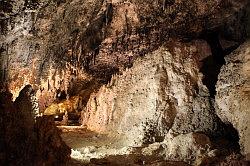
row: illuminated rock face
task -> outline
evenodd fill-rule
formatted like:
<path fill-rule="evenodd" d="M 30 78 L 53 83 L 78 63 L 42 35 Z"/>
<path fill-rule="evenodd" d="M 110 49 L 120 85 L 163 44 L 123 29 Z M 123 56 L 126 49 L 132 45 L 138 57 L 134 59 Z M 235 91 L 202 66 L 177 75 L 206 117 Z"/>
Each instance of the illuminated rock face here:
<path fill-rule="evenodd" d="M 210 140 L 206 135 L 199 133 L 189 133 L 187 134 L 181 134 L 177 136 L 173 137 L 169 135 L 166 138 L 163 143 L 156 143 L 152 144 L 147 147 L 143 148 L 142 153 L 142 154 L 149 155 L 149 156 L 154 154 L 160 153 L 157 155 L 163 155 L 166 161 L 183 161 L 188 162 L 192 161 L 194 166 L 195 165 L 199 165 L 204 163 L 204 158 L 214 157 L 212 156 L 211 150 L 212 144 Z"/>
<path fill-rule="evenodd" d="M 208 91 L 201 81 L 202 75 L 199 71 L 198 64 L 202 57 L 197 46 L 193 43 L 186 44 L 177 42 L 171 42 L 160 48 L 142 59 L 135 61 L 132 68 L 125 71 L 120 75 L 114 76 L 108 85 L 102 87 L 97 93 L 92 95 L 83 114 L 83 125 L 85 125 L 91 130 L 99 132 L 120 134 L 121 136 L 125 136 L 129 144 L 138 144 L 165 140 L 164 139 L 166 135 L 170 130 L 172 135 L 185 134 L 192 132 L 202 132 L 210 135 L 217 134 L 220 123 L 213 110 Z"/>
<path fill-rule="evenodd" d="M 217 108 L 216 111 L 219 117 L 226 123 L 231 123 L 235 127 L 238 132 L 240 139 L 240 143 L 241 149 L 243 154 L 247 155 L 249 160 L 250 154 L 250 101 L 250 42 L 248 41 L 241 46 L 235 51 L 231 54 L 226 57 L 226 64 L 222 67 L 218 82 L 216 86 L 217 91 L 216 100 L 216 104 Z"/>
<path fill-rule="evenodd" d="M 78 1 L 74 0 L 56 1 L 40 0 L 22 1 L 3 1 L 3 8 L 1 12 L 1 34 L 0 38 L 1 70 L 1 90 L 6 85 L 16 98 L 19 92 L 25 85 L 30 84 L 37 90 L 37 97 L 39 101 L 39 106 L 42 111 L 54 101 L 56 92 L 58 89 L 66 91 L 69 95 L 73 96 L 81 90 L 89 88 L 84 88 L 86 84 L 77 84 L 80 82 L 95 82 L 99 84 L 107 83 L 110 79 L 111 75 L 118 72 L 122 72 L 124 68 L 130 67 L 135 59 L 155 50 L 170 37 L 179 37 L 183 39 L 198 37 L 201 33 L 214 30 L 219 32 L 224 31 L 224 28 L 230 27 L 230 33 L 235 34 L 236 38 L 242 38 L 245 33 L 234 33 L 239 31 L 241 23 L 234 24 L 234 20 L 242 20 L 234 18 L 242 18 L 243 8 L 247 1 L 231 1 L 213 0 L 205 2 L 201 1 L 189 1 L 185 0 L 175 1 L 166 1 L 162 0 L 156 1 L 127 1 L 123 0 L 106 2 L 97 0 Z"/>
<path fill-rule="evenodd" d="M 64 114 L 65 112 L 72 113 L 77 113 L 81 111 L 83 107 L 82 103 L 81 102 L 82 98 L 78 96 L 75 96 L 67 100 L 65 100 L 59 103 L 55 103 L 51 105 L 45 110 L 43 114 L 46 115 L 47 115 Z"/>
<path fill-rule="evenodd" d="M 201 72 L 202 61 L 215 52 L 203 41 L 183 42 L 202 38 L 208 41 L 211 34 L 222 40 L 223 50 L 241 43 L 245 38 L 245 7 L 248 1 L 244 0 L 175 0 L 112 0 L 105 1 L 95 0 L 26 0 L 12 1 L 2 0 L 0 7 L 0 91 L 7 89 L 13 93 L 14 104 L 10 101 L 10 97 L 2 103 L 8 103 L 18 116 L 17 108 L 21 110 L 21 117 L 17 124 L 11 121 L 16 116 L 8 115 L 1 111 L 1 123 L 0 136 L 5 135 L 4 139 L 0 138 L 0 143 L 9 138 L 18 139 L 19 126 L 26 123 L 24 138 L 30 140 L 33 134 L 39 137 L 34 147 L 41 147 L 45 144 L 52 145 L 52 150 L 43 149 L 37 154 L 49 157 L 49 164 L 59 161 L 66 161 L 69 149 L 61 140 L 51 118 L 45 118 L 43 123 L 40 117 L 36 123 L 33 116 L 35 114 L 33 106 L 37 107 L 37 100 L 40 111 L 44 112 L 49 105 L 55 104 L 48 108 L 46 114 L 51 114 L 79 109 L 75 100 L 65 100 L 65 97 L 71 99 L 80 95 L 82 106 L 82 124 L 97 132 L 121 135 L 125 146 L 163 141 L 171 149 L 164 149 L 167 160 L 175 158 L 181 160 L 199 155 L 198 153 L 189 153 L 189 151 L 198 151 L 210 145 L 210 141 L 207 136 L 217 136 L 223 129 L 220 121 L 214 113 L 213 102 L 207 88 L 203 85 Z M 221 96 L 222 88 L 218 82 L 217 111 L 224 122 L 231 122 L 240 134 L 243 153 L 248 154 L 248 129 L 245 125 L 245 119 L 232 120 L 228 117 L 231 112 L 225 113 L 220 108 L 231 108 L 223 106 L 223 102 L 231 103 L 231 96 L 237 94 L 229 94 Z M 35 88 L 36 96 L 26 99 L 17 95 L 27 84 Z M 6 142 L 12 147 L 8 154 L 16 153 L 15 146 L 30 154 L 27 150 L 32 143 L 26 148 L 26 144 L 21 142 Z M 60 101 L 56 101 L 58 96 L 57 91 L 65 91 L 65 96 Z M 0 159 L 7 157 L 0 150 Z M 51 144 L 48 137 L 44 138 L 48 134 L 53 140 Z M 244 107 L 245 98 L 240 102 Z M 171 41 L 176 38 L 182 42 Z M 64 150 L 65 154 L 57 153 Z M 211 39 L 209 45 L 214 44 Z M 230 99 L 223 99 L 228 95 Z M 3 133 L 9 129 L 10 133 Z M 203 138 L 205 142 L 198 142 Z M 55 156 L 49 156 L 55 152 Z M 35 128 L 36 132 L 30 131 Z"/>

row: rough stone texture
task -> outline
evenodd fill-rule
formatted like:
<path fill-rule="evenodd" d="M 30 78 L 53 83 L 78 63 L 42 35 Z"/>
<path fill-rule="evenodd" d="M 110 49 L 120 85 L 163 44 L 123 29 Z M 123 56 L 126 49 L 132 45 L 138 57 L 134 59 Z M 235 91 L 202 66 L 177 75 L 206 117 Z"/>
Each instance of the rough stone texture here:
<path fill-rule="evenodd" d="M 212 164 L 220 166 L 236 165 L 244 166 L 248 166 L 250 165 L 250 161 L 246 161 L 241 155 L 235 154 L 233 154 L 226 157 L 226 158 L 220 161 L 215 161 L 217 162 L 213 163 Z"/>
<path fill-rule="evenodd" d="M 191 133 L 196 132 L 202 132 L 209 136 L 216 135 L 220 126 L 218 118 L 214 115 L 211 101 L 207 90 L 202 83 L 199 71 L 202 64 L 202 60 L 214 52 L 205 42 L 189 44 L 171 43 L 168 38 L 178 38 L 184 41 L 196 38 L 204 38 L 212 43 L 210 35 L 219 37 L 224 49 L 237 45 L 245 39 L 245 8 L 248 0 L 159 0 L 155 1 L 145 0 L 82 0 L 0 0 L 0 91 L 9 90 L 13 93 L 14 104 L 9 100 L 13 97 L 7 93 L 1 105 L 7 105 L 9 110 L 13 110 L 15 116 L 11 113 L 0 112 L 0 123 L 0 134 L 5 137 L 0 139 L 0 143 L 10 146 L 10 153 L 15 155 L 10 160 L 17 158 L 15 166 L 24 161 L 19 154 L 23 154 L 26 161 L 32 160 L 31 153 L 38 154 L 32 147 L 37 141 L 49 145 L 52 150 L 41 149 L 37 156 L 47 155 L 48 165 L 58 160 L 62 161 L 67 154 L 55 153 L 66 148 L 58 136 L 50 135 L 57 132 L 55 127 L 49 127 L 53 119 L 46 119 L 43 125 L 39 117 L 35 124 L 34 117 L 37 113 L 37 99 L 41 113 L 52 103 L 57 103 L 47 112 L 51 113 L 76 111 L 78 105 L 64 98 L 58 101 L 58 91 L 65 91 L 67 99 L 71 99 L 78 95 L 82 98 L 83 107 L 88 104 L 82 115 L 83 122 L 88 128 L 99 132 L 116 133 L 127 137 L 124 142 L 128 145 L 147 143 L 164 140 L 167 133 L 178 139 L 196 140 Z M 5 153 L 6 147 L 0 146 L 0 159 L 4 159 L 10 155 Z M 25 85 L 32 85 L 36 91 L 36 97 L 30 89 Z M 186 149 L 197 149 L 194 144 L 187 144 Z M 180 161 L 187 155 L 181 152 Z M 121 74 L 111 79 L 113 73 Z M 192 157 L 198 154 L 186 152 Z M 14 148 L 19 145 L 21 152 Z M 18 130 L 24 131 L 20 137 Z M 9 142 L 5 143 L 5 139 L 13 139 Z M 59 140 L 53 140 L 51 144 L 49 143 L 51 138 Z M 200 52 L 199 46 L 205 48 Z M 16 123 L 16 118 L 19 118 L 20 122 Z M 36 162 L 43 164 L 38 158 Z M 29 143 L 27 147 L 23 140 Z M 37 140 L 36 135 L 42 136 Z M 86 103 L 91 95 L 90 102 Z M 106 86 L 101 85 L 111 82 Z M 34 125 L 38 131 L 34 131 Z M 147 53 L 147 58 L 143 58 Z M 101 86 L 101 90 L 96 92 Z M 17 97 L 21 90 L 21 95 Z M 57 147 L 61 144 L 62 148 Z"/>
<path fill-rule="evenodd" d="M 197 133 L 191 133 L 187 134 L 181 134 L 175 137 L 170 135 L 168 135 L 164 141 L 160 143 L 155 143 L 150 145 L 142 150 L 142 154 L 150 156 L 157 154 L 159 155 L 157 156 L 164 156 L 165 160 L 170 161 L 183 161 L 189 163 L 196 161 L 197 162 L 200 158 L 211 157 L 212 157 L 211 153 L 212 151 L 211 150 L 212 144 L 210 140 L 206 135 Z"/>
<path fill-rule="evenodd" d="M 202 134 L 195 133 L 191 133 L 182 135 L 175 137 L 168 137 L 164 142 L 151 144 L 148 146 L 140 149 L 140 148 L 134 150 L 133 153 L 125 155 L 115 155 L 109 156 L 99 159 L 90 159 L 91 164 L 96 165 L 134 165 L 150 165 L 154 166 L 159 164 L 160 165 L 171 165 L 175 166 L 182 165 L 202 165 L 200 164 L 196 164 L 192 161 L 198 160 L 200 156 L 201 157 L 207 156 L 208 157 L 212 157 L 210 147 L 211 147 L 211 143 L 208 137 Z"/>
<path fill-rule="evenodd" d="M 165 136 L 171 128 L 171 133 L 175 135 L 193 132 L 202 132 L 211 135 L 215 134 L 218 130 L 219 120 L 214 112 L 207 88 L 201 83 L 202 75 L 199 71 L 198 63 L 200 54 L 199 50 L 194 43 L 187 43 L 171 42 L 143 58 L 135 62 L 132 68 L 124 71 L 122 75 L 117 75 L 113 77 L 108 85 L 102 87 L 97 93 L 92 95 L 82 116 L 83 124 L 91 130 L 99 132 L 114 132 L 126 136 L 129 144 L 138 144 L 159 141 L 163 141 Z"/>
<path fill-rule="evenodd" d="M 248 39 L 250 36 L 250 3 L 248 3 L 247 14 L 247 27 Z"/>
<path fill-rule="evenodd" d="M 225 29 L 229 29 L 228 33 L 222 36 L 236 36 L 236 39 L 242 39 L 245 33 L 237 33 L 244 29 L 244 24 L 234 22 L 243 17 L 244 9 L 247 0 L 214 0 L 206 1 L 198 0 L 194 1 L 188 0 L 170 1 L 160 0 L 156 1 L 118 0 L 109 1 L 89 0 L 83 1 L 73 0 L 63 0 L 65 1 L 51 0 L 13 1 L 1 0 L 0 14 L 1 34 L 0 38 L 1 70 L 0 74 L 1 80 L 1 89 L 4 89 L 6 85 L 16 98 L 19 92 L 25 85 L 29 84 L 35 87 L 40 109 L 42 111 L 54 101 L 57 89 L 64 90 L 71 96 L 75 95 L 82 90 L 86 90 L 86 85 L 90 82 L 97 82 L 97 86 L 94 90 L 98 89 L 99 85 L 107 82 L 113 73 L 116 73 L 131 65 L 136 58 L 157 49 L 165 41 L 170 37 L 179 37 L 183 39 L 189 39 L 208 32 L 224 32 Z"/>
<path fill-rule="evenodd" d="M 0 165 L 18 165 L 22 166 L 36 165 L 40 166 L 45 165 L 65 165 L 69 159 L 70 152 L 70 148 L 63 142 L 60 136 L 59 131 L 55 125 L 53 117 L 38 117 L 35 122 L 34 116 L 31 112 L 32 108 L 30 95 L 33 88 L 27 87 L 21 91 L 19 96 L 13 104 L 12 99 L 12 94 L 8 92 L 2 92 L 0 95 L 0 127 L 1 131 L 0 140 Z"/>
<path fill-rule="evenodd" d="M 66 165 L 70 158 L 71 149 L 62 141 L 59 130 L 55 125 L 53 117 L 49 117 L 44 116 L 46 117 L 38 117 L 34 128 L 37 138 L 36 142 L 35 143 L 36 153 L 35 153 L 38 157 L 38 161 L 34 161 L 35 165 Z M 43 157 L 39 159 L 40 156 Z"/>
<path fill-rule="evenodd" d="M 241 46 L 235 51 L 231 54 L 226 57 L 226 64 L 222 67 L 218 82 L 216 86 L 217 93 L 216 98 L 216 104 L 217 108 L 216 111 L 218 115 L 222 120 L 223 122 L 227 123 L 231 123 L 238 132 L 239 133 L 241 150 L 243 154 L 248 156 L 249 160 L 250 150 L 250 113 L 250 42 L 248 41 Z"/>
<path fill-rule="evenodd" d="M 14 103 L 14 104 L 16 108 L 20 113 L 22 117 L 21 118 L 24 122 L 22 123 L 26 124 L 26 127 L 31 127 L 31 129 L 34 125 L 36 116 L 38 116 L 38 114 L 39 110 L 37 101 L 35 97 L 35 92 L 32 87 L 31 85 L 26 85 L 20 92 L 18 97 L 16 99 Z"/>

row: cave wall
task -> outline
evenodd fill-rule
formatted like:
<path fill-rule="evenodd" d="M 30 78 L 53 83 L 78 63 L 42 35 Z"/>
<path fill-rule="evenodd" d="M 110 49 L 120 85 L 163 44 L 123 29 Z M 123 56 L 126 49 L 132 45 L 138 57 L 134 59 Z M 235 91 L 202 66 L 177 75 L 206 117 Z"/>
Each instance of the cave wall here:
<path fill-rule="evenodd" d="M 248 23 L 247 24 L 249 25 L 247 25 L 248 39 L 250 35 L 250 2 L 248 5 L 247 12 L 248 18 L 247 16 Z"/>
<path fill-rule="evenodd" d="M 249 160 L 250 150 L 250 143 L 249 141 L 250 131 L 249 127 L 250 123 L 249 121 L 250 117 L 249 113 L 250 109 L 249 100 L 250 102 L 250 92 L 249 88 L 250 84 L 250 67 L 249 69 L 250 61 L 250 45 L 248 41 L 242 45 L 235 51 L 231 54 L 226 57 L 226 64 L 222 67 L 216 87 L 217 91 L 216 100 L 216 111 L 219 117 L 226 123 L 232 124 L 237 130 L 239 134 L 240 140 L 241 150 L 243 154 L 248 156 Z"/>
<path fill-rule="evenodd" d="M 153 3 L 149 1 L 95 1 L 91 0 L 80 2 L 76 0 L 72 1 L 67 0 L 63 1 L 48 0 L 20 1 L 6 1 L 2 1 L 1 22 L 1 89 L 9 89 L 16 99 L 19 91 L 26 85 L 31 83 L 37 91 L 37 97 L 39 102 L 39 106 L 42 111 L 55 100 L 56 90 L 66 91 L 69 96 L 80 94 L 82 90 L 86 90 L 86 86 L 90 83 L 96 83 L 95 90 L 110 80 L 112 74 L 117 73 L 125 68 L 130 67 L 135 59 L 158 48 L 162 43 L 172 37 L 181 37 L 183 39 L 189 39 L 197 37 L 205 31 L 219 31 L 227 27 L 226 24 L 231 25 L 235 19 L 242 16 L 242 10 L 247 1 L 227 1 L 213 0 L 208 2 L 192 1 L 180 1 L 176 2 L 156 1 Z M 229 27 L 233 31 L 239 29 L 238 25 Z"/>
<path fill-rule="evenodd" d="M 87 2 L 79 5 L 79 2 L 69 5 L 69 1 L 63 8 L 61 3 L 54 1 L 45 1 L 37 2 L 29 1 L 31 7 L 26 3 L 20 6 L 14 2 L 5 2 L 9 3 L 15 7 L 19 7 L 20 11 L 16 14 L 12 13 L 11 17 L 4 19 L 3 26 L 2 41 L 1 45 L 2 51 L 2 82 L 6 83 L 11 92 L 14 94 L 14 98 L 17 97 L 18 93 L 25 85 L 30 84 L 34 86 L 37 91 L 37 96 L 41 102 L 39 106 L 43 109 L 53 101 L 57 89 L 65 90 L 66 92 L 70 86 L 69 84 L 78 78 L 85 79 L 87 74 L 77 68 L 76 63 L 70 64 L 72 60 L 72 53 L 66 49 L 68 44 L 69 46 L 74 35 L 72 33 L 78 26 L 79 22 L 83 22 L 87 24 L 87 19 L 90 15 L 94 15 L 92 10 L 99 10 L 100 2 Z M 67 11 L 64 21 L 63 19 L 64 15 L 63 13 L 65 7 Z M 87 13 L 78 13 L 79 10 L 84 11 L 88 8 Z M 90 8 L 93 4 L 97 6 L 96 8 Z M 75 20 L 71 19 L 71 15 L 74 15 Z M 81 19 L 82 21 L 76 20 Z"/>
<path fill-rule="evenodd" d="M 103 86 L 97 93 L 92 95 L 82 116 L 83 124 L 89 129 L 97 132 L 106 133 L 112 133 L 127 137 L 124 141 L 132 145 L 164 140 L 165 136 L 169 133 L 174 135 L 185 134 L 193 132 L 200 132 L 205 133 L 209 136 L 215 135 L 221 132 L 218 128 L 222 128 L 219 120 L 215 114 L 209 92 L 205 85 L 202 82 L 203 75 L 199 71 L 202 64 L 202 59 L 205 59 L 203 50 L 201 46 L 208 45 L 205 41 L 197 41 L 189 43 L 184 43 L 172 41 L 155 51 L 141 59 L 136 60 L 133 67 L 125 71 L 120 75 L 113 76 L 111 80 L 107 86 Z M 207 56 L 212 53 L 208 51 Z"/>
<path fill-rule="evenodd" d="M 204 139 L 201 149 L 211 142 L 208 138 L 223 132 L 224 127 L 215 114 L 213 106 L 213 100 L 207 88 L 202 81 L 201 67 L 203 66 L 203 60 L 214 53 L 213 42 L 222 43 L 222 51 L 236 47 L 244 41 L 248 30 L 245 25 L 247 0 L 212 0 L 208 1 L 196 0 L 184 0 L 172 1 L 158 0 L 153 2 L 148 0 L 118 0 L 108 1 L 88 0 L 84 1 L 74 0 L 26 0 L 12 1 L 2 0 L 0 8 L 0 91 L 9 91 L 13 94 L 6 101 L 2 100 L 0 104 L 8 103 L 11 107 L 15 107 L 11 100 L 16 100 L 18 106 L 18 94 L 29 83 L 36 91 L 35 97 L 42 112 L 55 100 L 58 89 L 66 92 L 66 99 L 80 94 L 84 101 L 82 116 L 83 124 L 90 129 L 103 133 L 122 133 L 127 137 L 126 141 L 130 144 L 141 144 L 146 142 L 167 141 L 167 146 L 172 146 L 165 154 L 174 154 L 166 159 L 178 156 L 178 148 L 185 143 L 185 139 L 193 141 Z M 44 135 L 54 131 L 40 131 L 48 123 L 43 124 L 40 119 L 36 122 L 27 119 L 29 115 L 22 115 L 21 123 L 30 123 L 27 128 L 34 128 L 38 131 L 28 133 L 24 138 L 29 138 L 31 134 Z M 4 142 L 8 138 L 14 138 L 18 137 L 19 122 L 12 124 L 13 132 L 3 125 L 9 123 L 1 117 L 1 135 L 5 135 L 4 131 L 10 130 L 10 137 L 0 138 L 0 142 Z M 224 113 L 217 110 L 219 116 L 225 123 L 234 124 L 234 121 L 223 117 Z M 40 136 L 36 145 L 38 147 L 42 146 L 49 141 Z M 192 148 L 192 143 L 182 148 L 191 151 L 198 151 L 200 147 Z M 240 143 L 244 146 L 246 138 L 239 132 L 242 139 Z M 11 109 L 18 110 L 25 110 L 26 105 Z M 5 117 L 5 110 L 1 106 L 1 116 Z M 11 114 L 7 119 L 15 120 L 16 116 Z M 184 160 L 186 155 L 183 149 L 183 154 L 179 159 Z M 210 36 L 214 36 L 221 41 L 211 40 Z M 48 126 L 54 125 L 50 118 Z M 226 74 L 221 76 L 221 83 Z M 237 129 L 242 128 L 236 125 L 233 126 Z M 13 147 L 19 143 L 14 142 Z M 61 139 L 57 134 L 56 139 Z M 27 144 L 21 144 L 23 148 Z M 245 147 L 247 154 L 249 149 Z M 6 154 L 0 154 L 4 158 Z M 201 38 L 205 40 L 195 40 Z M 181 141 L 181 145 L 176 145 Z M 55 126 L 51 128 L 56 130 Z"/>

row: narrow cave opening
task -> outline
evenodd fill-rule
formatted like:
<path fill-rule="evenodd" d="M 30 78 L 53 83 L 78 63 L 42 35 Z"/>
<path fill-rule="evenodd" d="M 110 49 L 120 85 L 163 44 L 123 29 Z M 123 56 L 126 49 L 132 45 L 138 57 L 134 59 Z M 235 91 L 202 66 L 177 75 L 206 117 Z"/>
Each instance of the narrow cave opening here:
<path fill-rule="evenodd" d="M 224 58 L 225 54 L 222 47 L 219 39 L 219 35 L 216 33 L 209 33 L 205 35 L 204 36 L 203 38 L 207 41 L 210 46 L 212 55 L 211 55 L 206 58 L 202 60 L 203 65 L 202 66 L 201 71 L 204 75 L 202 82 L 203 80 L 203 82 L 207 87 L 210 93 L 211 97 L 213 97 L 214 99 L 216 92 L 216 87 L 215 87 L 217 82 L 219 73 L 221 68 L 225 62 Z"/>
<path fill-rule="evenodd" d="M 225 59 L 223 58 L 227 55 L 228 55 L 238 48 L 238 47 L 242 41 L 236 41 L 230 38 L 225 40 L 223 39 L 228 37 L 222 35 L 218 32 L 209 32 L 202 35 L 201 38 L 207 41 L 211 49 L 211 55 L 207 57 L 202 60 L 202 64 L 203 64 L 200 70 L 203 74 L 204 76 L 202 80 L 204 85 L 206 85 L 209 91 L 211 97 L 214 98 L 216 94 L 216 84 L 218 80 L 218 76 L 220 72 L 221 67 L 225 64 Z"/>
<path fill-rule="evenodd" d="M 222 71 L 220 71 L 222 67 L 226 62 L 224 58 L 226 56 L 233 52 L 234 50 L 238 48 L 240 41 L 235 41 L 231 39 L 226 39 L 223 41 L 224 39 L 218 32 L 210 32 L 202 36 L 202 39 L 206 40 L 210 47 L 211 51 L 211 55 L 207 57 L 202 60 L 202 64 L 203 64 L 200 70 L 203 74 L 204 76 L 202 80 L 204 85 L 206 85 L 209 91 L 211 99 L 215 99 L 216 91 L 216 86 L 220 72 Z M 219 120 L 221 123 L 223 127 L 223 132 L 222 132 L 213 138 L 211 138 L 215 144 L 216 147 L 219 148 L 227 149 L 227 154 L 224 155 L 227 156 L 225 155 L 230 155 L 234 153 L 240 153 L 239 136 L 239 134 L 232 124 L 228 123 L 228 124 L 223 123 L 221 120 Z M 228 45 L 224 43 L 226 41 L 230 41 Z"/>

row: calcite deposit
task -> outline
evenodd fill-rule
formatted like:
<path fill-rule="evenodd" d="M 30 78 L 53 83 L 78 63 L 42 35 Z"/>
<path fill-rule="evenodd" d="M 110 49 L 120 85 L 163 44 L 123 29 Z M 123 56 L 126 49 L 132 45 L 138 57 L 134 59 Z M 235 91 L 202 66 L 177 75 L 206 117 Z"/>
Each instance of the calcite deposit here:
<path fill-rule="evenodd" d="M 0 0 L 0 165 L 81 165 L 89 163 L 96 165 L 167 165 L 214 165 L 233 161 L 244 164 L 249 157 L 249 52 L 250 42 L 243 44 L 250 33 L 249 0 L 91 0 Z M 62 140 L 58 129 L 55 124 L 64 132 Z M 71 160 L 69 158 L 70 150 L 69 145 L 72 149 Z M 78 124 L 82 126 L 68 126 Z"/>
<path fill-rule="evenodd" d="M 202 75 L 199 71 L 199 61 L 200 53 L 195 45 L 175 42 L 172 42 L 167 45 L 158 49 L 144 58 L 135 62 L 132 68 L 125 71 L 121 75 L 117 75 L 113 77 L 107 86 L 102 86 L 98 93 L 92 95 L 88 103 L 82 118 L 84 124 L 91 130 L 102 132 L 117 132 L 122 135 L 125 134 L 126 137 L 130 137 L 128 142 L 138 141 L 138 143 L 159 141 L 163 140 L 170 129 L 175 134 L 194 132 L 204 132 L 208 134 L 214 134 L 218 129 L 219 122 L 211 105 L 212 101 L 209 97 L 208 89 L 202 84 Z"/>
<path fill-rule="evenodd" d="M 94 82 L 101 84 L 108 82 L 112 74 L 116 73 L 131 65 L 136 58 L 157 49 L 163 43 L 171 37 L 178 37 L 183 39 L 187 39 L 197 37 L 206 32 L 210 33 L 214 31 L 220 33 L 222 37 L 230 37 L 236 41 L 240 41 L 244 39 L 244 24 L 240 22 L 244 16 L 244 8 L 247 2 L 246 0 L 238 1 L 234 0 L 221 1 L 223 0 L 213 0 L 205 2 L 201 1 L 169 1 L 161 0 L 152 2 L 150 1 L 127 1 L 123 0 L 115 1 L 108 1 L 88 0 L 83 2 L 75 0 L 58 1 L 50 0 L 40 0 L 26 1 L 22 0 L 17 2 L 16 1 L 1 1 L 2 6 L 1 11 L 1 35 L 0 39 L 1 55 L 1 84 L 2 88 L 8 87 L 16 98 L 20 90 L 27 84 L 33 85 L 37 92 L 37 97 L 39 101 L 39 106 L 42 113 L 55 99 L 57 89 L 66 91 L 69 95 L 74 96 L 82 90 L 87 90 L 85 82 Z M 98 90 L 99 85 L 93 90 Z"/>

